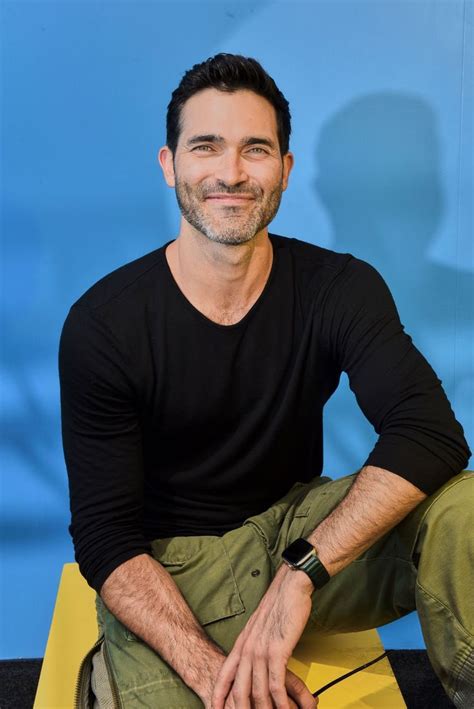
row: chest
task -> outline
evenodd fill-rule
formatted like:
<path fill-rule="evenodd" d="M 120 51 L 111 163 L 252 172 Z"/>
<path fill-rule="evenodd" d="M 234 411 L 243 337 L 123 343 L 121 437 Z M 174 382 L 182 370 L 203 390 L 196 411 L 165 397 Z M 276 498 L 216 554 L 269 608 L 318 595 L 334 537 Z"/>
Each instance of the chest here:
<path fill-rule="evenodd" d="M 165 426 L 188 420 L 190 424 L 209 417 L 217 420 L 232 410 L 237 416 L 258 406 L 274 394 L 291 368 L 290 363 L 294 355 L 294 335 L 291 319 L 287 318 L 262 321 L 258 318 L 247 323 L 241 313 L 213 313 L 213 317 L 196 324 L 189 322 L 187 327 L 177 328 L 175 322 L 166 322 L 167 335 L 161 339 L 156 381 L 159 385 L 159 400 Z"/>
<path fill-rule="evenodd" d="M 234 306 L 230 308 L 208 308 L 202 304 L 198 309 L 204 317 L 205 317 L 213 323 L 225 326 L 234 325 L 240 322 L 247 314 L 253 305 L 238 306 Z"/>

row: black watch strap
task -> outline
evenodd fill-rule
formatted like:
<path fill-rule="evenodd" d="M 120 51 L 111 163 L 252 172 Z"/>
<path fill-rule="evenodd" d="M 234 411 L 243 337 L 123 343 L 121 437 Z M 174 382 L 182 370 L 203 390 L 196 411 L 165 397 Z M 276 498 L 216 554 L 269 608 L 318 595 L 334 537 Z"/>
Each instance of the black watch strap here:
<path fill-rule="evenodd" d="M 303 565 L 298 568 L 303 571 L 308 575 L 316 589 L 322 588 L 330 579 L 329 573 L 316 555 L 314 553 Z"/>

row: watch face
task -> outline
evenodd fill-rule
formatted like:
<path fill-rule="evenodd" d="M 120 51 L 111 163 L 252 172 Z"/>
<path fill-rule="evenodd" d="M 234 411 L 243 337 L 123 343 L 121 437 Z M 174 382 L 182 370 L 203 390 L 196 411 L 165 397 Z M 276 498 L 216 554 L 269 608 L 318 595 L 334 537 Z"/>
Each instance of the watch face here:
<path fill-rule="evenodd" d="M 282 555 L 285 560 L 292 565 L 296 565 L 300 563 L 307 555 L 313 552 L 313 546 L 309 542 L 301 538 L 296 540 L 285 549 Z"/>

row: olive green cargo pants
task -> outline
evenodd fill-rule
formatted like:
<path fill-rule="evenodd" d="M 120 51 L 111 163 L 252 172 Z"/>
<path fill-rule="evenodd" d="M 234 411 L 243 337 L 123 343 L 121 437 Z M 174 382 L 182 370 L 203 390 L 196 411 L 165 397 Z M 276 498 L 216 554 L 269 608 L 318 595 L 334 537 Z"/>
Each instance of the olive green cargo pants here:
<path fill-rule="evenodd" d="M 422 503 L 397 526 L 336 576 L 322 589 L 313 593 L 313 608 L 309 622 L 320 633 L 335 633 L 375 628 L 417 609 L 430 660 L 446 691 L 456 707 L 474 708 L 474 474 L 465 471 L 455 477 Z M 319 477 L 307 484 L 296 483 L 287 495 L 262 514 L 247 519 L 243 526 L 222 536 L 183 537 L 158 540 L 153 543 L 153 555 L 169 572 L 210 637 L 226 651 L 230 651 L 235 640 L 259 602 L 281 562 L 281 551 L 294 539 L 307 536 L 337 505 L 347 493 L 355 478 L 351 475 L 334 481 Z M 99 623 L 104 634 L 103 653 L 97 657 L 95 683 L 98 699 L 93 706 L 103 708 L 119 706 L 126 709 L 163 707 L 169 709 L 202 707 L 201 701 L 160 657 L 123 626 L 99 601 L 98 606 Z M 99 680 L 104 658 L 113 685 Z"/>

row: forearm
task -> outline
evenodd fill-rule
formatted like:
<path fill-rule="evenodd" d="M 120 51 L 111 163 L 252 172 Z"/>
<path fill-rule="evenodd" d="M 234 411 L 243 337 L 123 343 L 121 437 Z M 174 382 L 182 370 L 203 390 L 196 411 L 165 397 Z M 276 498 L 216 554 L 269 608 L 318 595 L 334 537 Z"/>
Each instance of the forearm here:
<path fill-rule="evenodd" d="M 320 524 L 308 538 L 318 551 L 318 556 L 331 576 L 339 572 L 359 556 L 400 521 L 427 496 L 409 481 L 384 469 L 368 466 L 360 471 L 348 494 L 326 519 Z"/>
<path fill-rule="evenodd" d="M 214 682 L 225 659 L 225 654 L 207 635 L 192 612 L 169 573 L 155 560 L 149 555 L 144 554 L 135 557 L 122 564 L 112 572 L 103 585 L 100 594 L 108 609 L 128 628 L 145 642 L 162 657 L 201 698 L 205 703 L 211 695 Z"/>
<path fill-rule="evenodd" d="M 237 640 L 219 676 L 214 693 L 215 707 L 222 709 L 228 692 L 238 700 L 239 696 L 257 699 L 263 677 L 272 679 L 268 686 L 273 705 L 287 706 L 284 679 L 288 661 L 307 624 L 311 612 L 313 583 L 305 573 L 294 573 L 286 564 L 282 564 L 247 625 Z M 308 538 L 318 550 L 318 555 L 331 576 L 345 567 L 412 510 L 426 496 L 415 486 L 393 473 L 373 467 L 366 467 L 361 470 L 345 498 Z M 307 695 L 308 707 L 312 698 Z"/>

